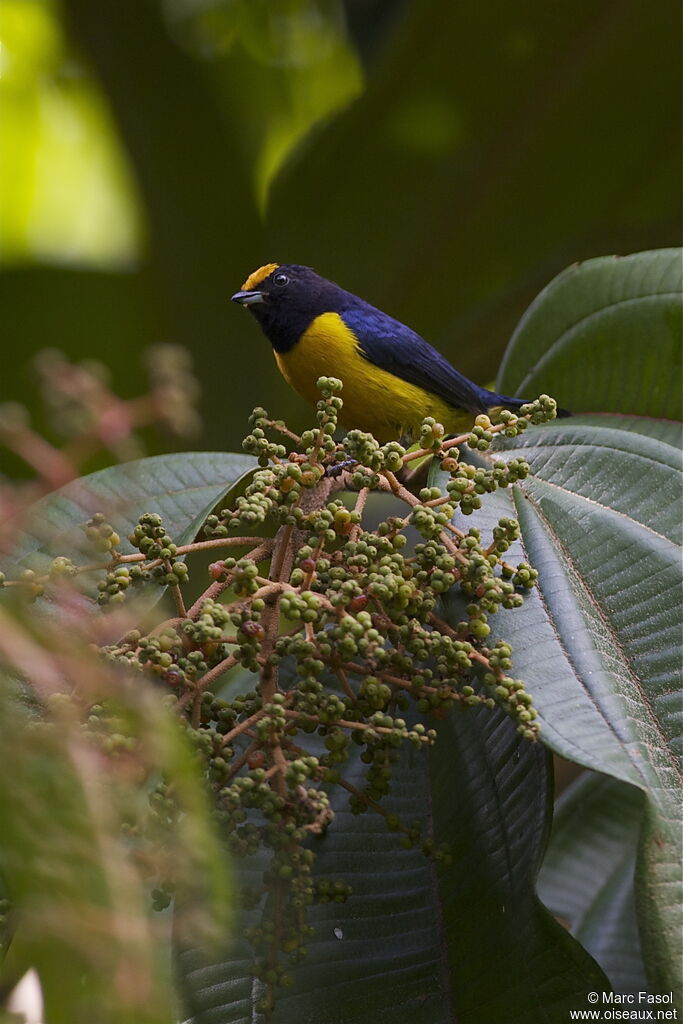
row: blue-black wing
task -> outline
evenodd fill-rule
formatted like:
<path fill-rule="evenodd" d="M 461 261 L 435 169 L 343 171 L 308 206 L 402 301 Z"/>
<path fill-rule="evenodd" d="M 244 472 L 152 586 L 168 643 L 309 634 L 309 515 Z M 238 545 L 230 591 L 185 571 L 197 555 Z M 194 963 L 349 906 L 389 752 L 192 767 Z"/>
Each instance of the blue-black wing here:
<path fill-rule="evenodd" d="M 344 309 L 340 314 L 344 322 L 358 338 L 362 355 L 370 362 L 405 381 L 438 396 L 454 407 L 474 413 L 483 412 L 492 405 L 492 393 L 478 386 L 456 370 L 446 359 L 420 336 L 405 325 L 373 307 L 363 303 L 353 308 Z"/>

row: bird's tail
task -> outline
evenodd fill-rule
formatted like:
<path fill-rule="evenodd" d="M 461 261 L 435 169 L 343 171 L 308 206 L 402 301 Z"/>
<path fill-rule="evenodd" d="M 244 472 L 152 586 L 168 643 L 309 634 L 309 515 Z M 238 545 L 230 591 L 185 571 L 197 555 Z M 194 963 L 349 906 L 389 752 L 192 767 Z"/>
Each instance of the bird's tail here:
<path fill-rule="evenodd" d="M 500 407 L 512 410 L 519 410 L 523 405 L 527 404 L 530 400 L 507 396 L 488 391 L 486 393 L 486 401 L 489 409 L 493 409 Z M 558 407 L 556 414 L 558 418 L 564 418 L 572 416 L 571 411 Z"/>

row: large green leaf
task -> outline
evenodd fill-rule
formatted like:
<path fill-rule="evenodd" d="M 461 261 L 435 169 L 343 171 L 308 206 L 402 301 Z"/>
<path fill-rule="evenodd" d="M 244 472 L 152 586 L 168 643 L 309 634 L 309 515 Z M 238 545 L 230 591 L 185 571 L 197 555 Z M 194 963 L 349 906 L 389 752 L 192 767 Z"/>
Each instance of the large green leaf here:
<path fill-rule="evenodd" d="M 397 1006 L 417 1024 L 448 1024 L 455 1019 L 470 1024 L 545 1024 L 584 1002 L 587 991 L 608 985 L 597 966 L 540 904 L 533 888 L 547 833 L 550 811 L 548 761 L 543 747 L 520 740 L 512 723 L 499 712 L 454 713 L 441 726 L 437 743 L 429 755 L 408 749 L 396 769 L 393 791 L 385 806 L 408 821 L 418 820 L 441 841 L 451 842 L 453 865 L 438 871 L 418 850 L 400 850 L 397 835 L 388 832 L 378 815 L 352 816 L 342 790 L 331 792 L 336 817 L 323 840 L 314 840 L 318 857 L 316 874 L 348 880 L 354 891 L 347 904 L 316 907 L 311 916 L 315 931 L 305 963 L 292 969 L 294 985 L 281 994 L 274 1019 L 277 1024 L 308 1020 L 317 1024 L 385 1024 L 396 1019 Z M 196 1024 L 245 1024 L 252 1021 L 260 988 L 249 975 L 249 948 L 239 943 L 222 962 L 209 961 L 201 950 L 186 950 L 179 958 L 189 1010 Z M 348 780 L 361 786 L 364 766 L 357 760 L 349 766 Z M 249 863 L 244 880 L 253 883 L 258 864 Z M 520 940 L 524 943 L 525 956 L 519 956 Z M 496 984 L 490 983 L 494 963 Z"/>
<path fill-rule="evenodd" d="M 608 777 L 585 772 L 562 796 L 557 803 L 550 841 L 539 877 L 539 894 L 546 906 L 570 928 L 571 932 L 602 966 L 617 992 L 636 993 L 648 988 L 640 951 L 640 944 L 634 902 L 634 872 L 639 834 L 642 825 L 644 801 L 642 791 Z"/>
<path fill-rule="evenodd" d="M 683 441 L 683 425 L 680 421 L 662 419 L 639 415 L 632 415 L 608 413 L 581 414 L 581 424 L 587 426 L 608 427 L 620 430 L 626 430 L 662 441 L 675 448 L 680 448 Z"/>
<path fill-rule="evenodd" d="M 492 619 L 493 637 L 505 637 L 513 645 L 514 671 L 527 681 L 540 715 L 544 741 L 564 757 L 637 786 L 649 796 L 639 859 L 638 874 L 639 920 L 650 984 L 667 991 L 677 984 L 680 935 L 680 767 L 682 711 L 680 694 L 680 518 L 682 492 L 679 449 L 653 436 L 615 428 L 608 416 L 602 426 L 577 418 L 530 431 L 519 439 L 497 446 L 496 456 L 507 460 L 519 455 L 529 460 L 531 476 L 508 492 L 494 494 L 483 506 L 477 525 L 492 527 L 499 516 L 514 515 L 520 522 L 522 539 L 508 555 L 510 561 L 528 560 L 540 571 L 539 587 L 527 596 L 523 609 L 499 613 Z M 457 621 L 462 617 L 454 597 L 451 613 Z"/>
<path fill-rule="evenodd" d="M 440 891 L 447 955 L 452 978 L 454 1018 L 462 1024 L 518 1024 L 565 1019 L 569 1009 L 582 1004 L 588 990 L 609 985 L 580 945 L 567 942 L 568 935 L 538 902 L 535 887 L 551 816 L 548 768 L 539 746 L 520 739 L 512 722 L 498 712 L 476 711 L 475 715 L 454 712 L 440 728 L 437 744 L 430 754 L 432 787 L 430 809 L 438 835 L 441 830 L 454 849 L 454 866 L 442 875 Z"/>
<path fill-rule="evenodd" d="M 150 457 L 107 468 L 70 483 L 40 500 L 31 508 L 24 531 L 19 538 L 9 570 L 30 567 L 41 571 L 58 554 L 82 561 L 85 551 L 83 525 L 95 512 L 103 512 L 120 535 L 122 553 L 134 551 L 126 538 L 143 512 L 153 512 L 161 515 L 169 533 L 180 546 L 193 540 L 204 518 L 245 473 L 250 472 L 256 463 L 247 455 L 216 452 L 198 452 Z"/>
<path fill-rule="evenodd" d="M 505 353 L 498 382 L 502 392 L 532 397 L 545 391 L 574 411 L 608 411 L 677 418 L 681 415 L 680 379 L 682 364 L 681 333 L 683 325 L 683 270 L 681 249 L 665 249 L 623 257 L 601 257 L 567 268 L 542 291 L 520 322 Z"/>

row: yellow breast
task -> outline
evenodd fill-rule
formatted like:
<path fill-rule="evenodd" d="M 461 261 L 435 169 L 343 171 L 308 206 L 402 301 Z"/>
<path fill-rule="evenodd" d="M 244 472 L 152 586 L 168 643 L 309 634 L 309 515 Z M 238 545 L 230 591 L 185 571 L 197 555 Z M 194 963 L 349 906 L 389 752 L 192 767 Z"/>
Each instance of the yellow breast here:
<path fill-rule="evenodd" d="M 372 432 L 381 442 L 415 434 L 425 416 L 433 416 L 451 433 L 466 429 L 472 424 L 473 416 L 455 409 L 440 398 L 377 367 L 365 359 L 360 353 L 358 339 L 337 313 L 326 313 L 317 317 L 302 335 L 296 345 L 286 353 L 274 353 L 280 370 L 287 381 L 304 399 L 315 405 L 320 396 L 315 383 L 320 376 L 332 376 L 342 379 L 344 386 L 342 396 L 344 403 L 341 419 L 343 425 Z"/>

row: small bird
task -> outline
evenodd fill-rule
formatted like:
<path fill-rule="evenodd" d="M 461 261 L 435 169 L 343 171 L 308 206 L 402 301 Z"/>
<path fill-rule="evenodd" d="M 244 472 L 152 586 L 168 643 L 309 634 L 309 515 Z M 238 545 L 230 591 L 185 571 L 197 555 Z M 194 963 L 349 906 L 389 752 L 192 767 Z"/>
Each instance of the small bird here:
<path fill-rule="evenodd" d="M 249 308 L 272 345 L 279 369 L 292 388 L 313 405 L 321 397 L 315 383 L 320 376 L 332 376 L 342 379 L 344 404 L 340 420 L 344 425 L 372 432 L 379 442 L 417 436 L 424 417 L 434 417 L 450 435 L 470 429 L 476 416 L 501 407 L 517 410 L 526 400 L 497 394 L 473 383 L 412 329 L 303 265 L 269 263 L 254 271 L 231 300 Z"/>

